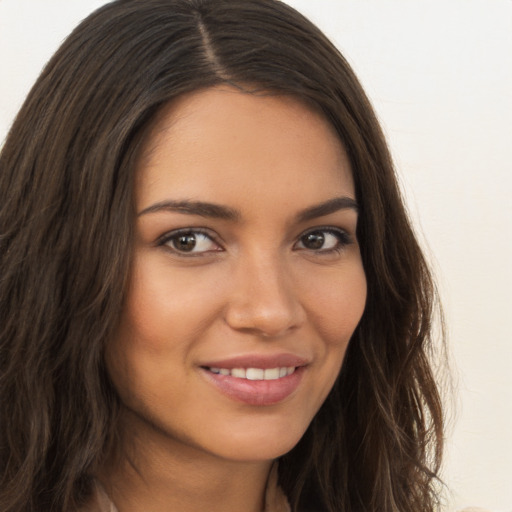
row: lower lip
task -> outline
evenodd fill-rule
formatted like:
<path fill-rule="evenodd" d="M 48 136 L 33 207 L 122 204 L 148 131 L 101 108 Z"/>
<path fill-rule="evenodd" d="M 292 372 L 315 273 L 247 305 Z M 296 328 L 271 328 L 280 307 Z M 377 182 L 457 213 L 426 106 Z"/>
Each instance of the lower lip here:
<path fill-rule="evenodd" d="M 298 388 L 306 367 L 298 367 L 292 374 L 278 379 L 270 380 L 251 380 L 233 377 L 215 373 L 203 368 L 201 369 L 207 380 L 225 395 L 233 400 L 245 403 L 249 405 L 263 406 L 276 404 L 283 401 L 291 395 Z"/>

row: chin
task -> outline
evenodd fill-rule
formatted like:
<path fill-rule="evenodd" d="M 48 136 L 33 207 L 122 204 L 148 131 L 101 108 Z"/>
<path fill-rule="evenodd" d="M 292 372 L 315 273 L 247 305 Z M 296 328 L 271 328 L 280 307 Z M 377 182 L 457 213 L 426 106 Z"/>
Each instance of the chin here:
<path fill-rule="evenodd" d="M 222 458 L 229 459 L 235 461 L 257 461 L 274 460 L 284 455 L 294 448 L 303 436 L 309 424 L 299 428 L 295 425 L 291 426 L 287 422 L 285 425 L 268 428 L 253 429 L 249 432 L 245 431 L 241 432 L 230 430 L 228 436 L 219 436 L 216 450 Z"/>

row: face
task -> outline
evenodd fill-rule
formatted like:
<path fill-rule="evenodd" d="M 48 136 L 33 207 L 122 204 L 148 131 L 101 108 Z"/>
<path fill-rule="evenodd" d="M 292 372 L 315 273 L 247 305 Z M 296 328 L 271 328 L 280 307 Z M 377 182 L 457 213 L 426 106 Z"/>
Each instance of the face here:
<path fill-rule="evenodd" d="M 149 136 L 137 170 L 136 191 L 136 240 L 131 280 L 118 334 L 107 350 L 107 364 L 129 420 L 147 434 L 153 431 L 177 447 L 226 459 L 250 461 L 271 460 L 289 451 L 300 439 L 329 392 L 339 372 L 349 340 L 362 315 L 366 297 L 366 282 L 356 236 L 357 210 L 350 164 L 337 136 L 322 116 L 295 99 L 276 95 L 256 96 L 223 86 L 185 95 L 164 110 Z"/>

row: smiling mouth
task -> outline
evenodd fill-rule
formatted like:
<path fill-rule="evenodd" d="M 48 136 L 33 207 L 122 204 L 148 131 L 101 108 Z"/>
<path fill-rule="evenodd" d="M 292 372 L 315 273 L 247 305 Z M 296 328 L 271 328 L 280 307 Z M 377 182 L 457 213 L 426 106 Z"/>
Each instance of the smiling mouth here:
<path fill-rule="evenodd" d="M 268 368 L 264 369 L 260 368 L 234 368 L 230 369 L 226 368 L 208 367 L 204 368 L 213 373 L 252 381 L 275 380 L 280 379 L 288 376 L 294 373 L 296 369 L 295 365 L 294 366 L 284 367 Z"/>
<path fill-rule="evenodd" d="M 202 373 L 208 382 L 230 399 L 253 406 L 267 406 L 274 405 L 285 400 L 295 392 L 299 386 L 306 371 L 306 364 L 297 366 L 275 366 L 271 368 L 263 368 L 255 366 L 244 367 L 240 366 L 229 368 L 217 366 L 201 366 Z M 261 366 L 266 366 L 263 362 Z"/>

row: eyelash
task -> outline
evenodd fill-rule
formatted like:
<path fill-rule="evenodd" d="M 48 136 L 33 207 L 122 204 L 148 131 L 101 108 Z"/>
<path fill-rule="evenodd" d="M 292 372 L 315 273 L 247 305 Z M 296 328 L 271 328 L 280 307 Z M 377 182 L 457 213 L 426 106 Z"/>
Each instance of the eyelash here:
<path fill-rule="evenodd" d="M 174 230 L 165 234 L 157 240 L 157 245 L 165 248 L 177 255 L 183 257 L 195 257 L 202 256 L 207 252 L 219 252 L 222 250 L 220 245 L 211 231 L 203 228 L 183 228 Z M 181 237 L 187 236 L 194 235 L 192 236 L 202 235 L 206 237 L 219 247 L 219 249 L 214 251 L 195 252 L 179 251 L 176 247 L 172 247 L 171 242 L 177 240 Z"/>
<path fill-rule="evenodd" d="M 207 253 L 216 252 L 222 252 L 223 250 L 221 245 L 211 231 L 203 228 L 183 228 L 174 230 L 165 234 L 157 240 L 156 245 L 163 247 L 175 254 L 181 257 L 196 257 L 203 256 Z M 354 241 L 349 233 L 342 229 L 329 226 L 320 226 L 308 230 L 300 235 L 294 245 L 295 250 L 302 250 L 311 252 L 320 255 L 327 255 L 340 253 L 349 245 Z M 171 245 L 171 242 L 176 241 L 181 237 L 188 235 L 196 236 L 202 235 L 210 240 L 220 248 L 212 251 L 193 252 L 181 251 Z M 319 233 L 324 235 L 325 242 L 325 234 L 332 235 L 337 238 L 337 242 L 336 246 L 328 249 L 313 249 L 305 247 L 296 248 L 296 245 L 300 243 L 304 244 L 304 239 L 310 235 Z"/>
<path fill-rule="evenodd" d="M 297 243 L 302 242 L 307 236 L 318 233 L 333 235 L 337 240 L 336 246 L 329 249 L 322 249 L 316 250 L 305 247 L 300 250 L 309 250 L 321 255 L 338 254 L 342 252 L 345 248 L 353 242 L 351 235 L 346 231 L 342 229 L 329 226 L 318 226 L 320 227 L 315 227 L 301 234 Z"/>

